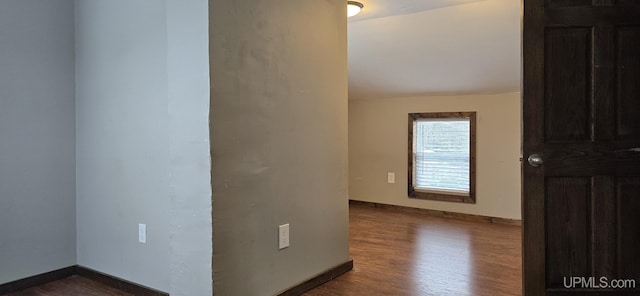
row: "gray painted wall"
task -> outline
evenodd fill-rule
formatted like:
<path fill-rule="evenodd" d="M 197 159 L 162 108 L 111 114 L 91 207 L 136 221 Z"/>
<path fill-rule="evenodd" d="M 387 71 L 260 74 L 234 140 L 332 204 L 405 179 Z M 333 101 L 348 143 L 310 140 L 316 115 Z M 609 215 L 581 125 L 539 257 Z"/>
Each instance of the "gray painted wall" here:
<path fill-rule="evenodd" d="M 78 264 L 176 295 L 212 295 L 211 257 L 212 243 L 210 162 L 208 122 L 209 94 L 208 19 L 207 0 L 180 1 L 128 0 L 106 1 L 76 1 L 77 101 L 77 194 Z M 147 223 L 147 244 L 137 243 L 137 223 Z"/>
<path fill-rule="evenodd" d="M 208 128 L 208 70 L 207 1 L 191 1 L 182 5 L 177 1 L 94 1 L 77 1 L 76 7 L 77 73 L 77 121 L 78 179 L 77 183 L 78 235 L 78 264 L 177 295 L 211 295 L 211 217 Z M 137 243 L 137 223 L 147 223 L 147 244 Z"/>
<path fill-rule="evenodd" d="M 212 295 L 211 255 L 212 244 L 209 123 L 208 0 L 124 1 L 62 1 L 15 1 L 0 1 L 0 168 L 0 284 L 76 264 L 81 265 L 177 295 Z M 148 227 L 148 244 L 137 244 L 137 223 L 146 223 Z M 77 58 L 74 70 L 74 9 L 77 30 L 75 34 Z M 74 95 L 77 77 L 77 101 Z"/>
<path fill-rule="evenodd" d="M 75 240 L 75 151 L 74 94 L 73 1 L 3 0 L 0 4 L 0 284 L 69 266 L 76 263 Z"/>
<path fill-rule="evenodd" d="M 212 268 L 211 263 L 212 247 L 211 184 L 210 170 L 209 113 L 210 92 L 209 85 L 209 62 L 208 0 L 167 0 L 167 37 L 168 41 L 167 56 L 169 133 L 169 154 L 171 198 L 170 212 L 171 222 L 170 228 L 171 260 L 171 287 L 170 292 L 172 296 L 187 296 L 212 295 Z"/>
<path fill-rule="evenodd" d="M 88 0 L 76 2 L 76 72 L 77 160 L 77 264 L 164 291 L 170 290 L 170 247 L 169 242 L 170 210 L 168 113 L 166 12 L 164 2 L 117 0 L 110 1 Z M 138 243 L 138 223 L 147 224 L 147 244 Z"/>
<path fill-rule="evenodd" d="M 210 2 L 212 88 L 211 123 L 214 238 L 214 292 L 218 295 L 272 295 L 291 287 L 348 260 L 347 137 L 347 84 L 346 9 L 343 0 L 307 1 L 255 1 L 215 0 Z M 290 223 L 290 248 L 278 251 L 277 226 Z"/>

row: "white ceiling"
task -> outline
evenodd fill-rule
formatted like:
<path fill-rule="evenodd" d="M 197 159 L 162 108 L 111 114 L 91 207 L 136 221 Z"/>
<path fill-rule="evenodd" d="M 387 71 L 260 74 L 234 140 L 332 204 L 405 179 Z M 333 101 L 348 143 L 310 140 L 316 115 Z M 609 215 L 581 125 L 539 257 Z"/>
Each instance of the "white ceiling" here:
<path fill-rule="evenodd" d="M 349 99 L 355 99 L 393 97 L 415 95 L 495 93 L 516 91 L 520 89 L 521 1 L 517 0 L 360 0 L 365 6 L 360 15 L 350 18 L 348 26 L 349 42 Z"/>

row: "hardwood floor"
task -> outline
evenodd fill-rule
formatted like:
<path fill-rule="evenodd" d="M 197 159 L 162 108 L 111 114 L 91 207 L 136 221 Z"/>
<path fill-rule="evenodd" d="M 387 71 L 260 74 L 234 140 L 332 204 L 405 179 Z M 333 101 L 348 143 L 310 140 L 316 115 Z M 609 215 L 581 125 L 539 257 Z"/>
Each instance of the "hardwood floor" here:
<path fill-rule="evenodd" d="M 120 290 L 116 289 L 80 276 L 72 276 L 67 278 L 17 292 L 4 295 L 9 296 L 133 296 L 133 294 L 127 293 Z"/>
<path fill-rule="evenodd" d="M 434 217 L 388 209 L 379 209 L 358 205 L 350 205 L 350 253 L 354 261 L 354 270 L 347 273 L 305 294 L 307 296 L 350 295 L 433 295 L 438 296 L 453 295 L 458 296 L 469 295 L 478 296 L 521 295 L 522 280 L 521 263 L 521 227 L 516 226 L 457 220 L 449 218 Z"/>
<path fill-rule="evenodd" d="M 380 209 L 359 205 L 350 205 L 350 253 L 355 262 L 353 270 L 305 294 L 307 296 L 373 296 L 377 295 L 412 296 L 465 296 L 480 296 L 521 295 L 521 228 L 516 226 L 429 216 L 392 209 Z M 128 296 L 133 295 L 79 276 L 73 276 L 68 278 L 7 295 L 14 296 Z"/>

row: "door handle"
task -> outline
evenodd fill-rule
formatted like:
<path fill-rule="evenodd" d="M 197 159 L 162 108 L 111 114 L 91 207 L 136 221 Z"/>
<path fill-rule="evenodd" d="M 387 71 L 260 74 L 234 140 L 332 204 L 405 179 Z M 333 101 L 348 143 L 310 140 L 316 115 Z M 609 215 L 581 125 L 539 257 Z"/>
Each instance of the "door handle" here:
<path fill-rule="evenodd" d="M 529 156 L 527 160 L 529 164 L 533 167 L 538 167 L 544 163 L 543 157 L 538 154 L 533 154 Z"/>

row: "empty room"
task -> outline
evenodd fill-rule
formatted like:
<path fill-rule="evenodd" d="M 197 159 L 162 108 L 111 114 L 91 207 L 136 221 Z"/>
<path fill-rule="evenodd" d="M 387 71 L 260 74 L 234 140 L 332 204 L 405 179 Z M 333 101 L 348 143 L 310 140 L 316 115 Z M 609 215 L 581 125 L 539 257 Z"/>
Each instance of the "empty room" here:
<path fill-rule="evenodd" d="M 300 0 L 0 0 L 0 296 L 134 295 L 175 296 L 354 295 L 638 295 L 640 202 L 640 4 L 635 0 Z"/>
<path fill-rule="evenodd" d="M 361 11 L 348 19 L 349 99 L 349 152 L 350 246 L 355 270 L 313 291 L 310 295 L 417 295 L 521 295 L 521 176 L 520 172 L 521 114 L 521 2 L 508 0 L 466 1 L 371 1 L 361 1 Z"/>

